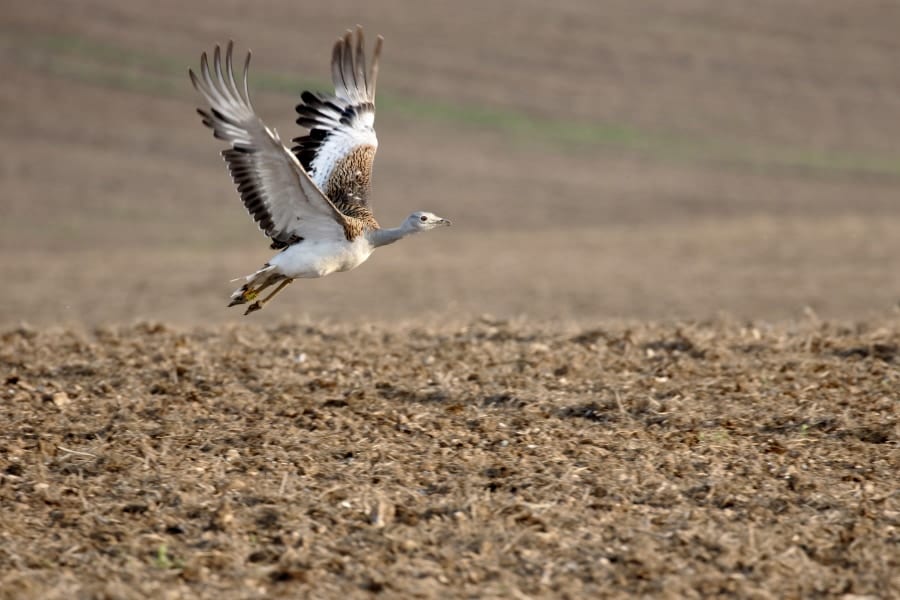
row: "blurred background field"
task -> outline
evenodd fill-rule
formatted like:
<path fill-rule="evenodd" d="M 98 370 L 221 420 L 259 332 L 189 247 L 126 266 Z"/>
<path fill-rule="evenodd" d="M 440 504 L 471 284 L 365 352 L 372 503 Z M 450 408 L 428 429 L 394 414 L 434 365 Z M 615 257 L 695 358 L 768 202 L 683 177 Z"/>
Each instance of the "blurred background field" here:
<path fill-rule="evenodd" d="M 798 317 L 807 307 L 827 318 L 864 318 L 893 311 L 900 299 L 900 68 L 900 4 L 871 1 L 761 2 L 562 2 L 549 11 L 543 2 L 189 2 L 130 3 L 92 0 L 77 2 L 11 2 L 0 17 L 0 46 L 6 59 L 0 89 L 1 173 L 4 192 L 0 204 L 0 324 L 128 322 L 149 317 L 186 325 L 238 321 L 241 313 L 224 309 L 233 278 L 254 271 L 271 253 L 240 205 L 213 140 L 193 110 L 199 104 L 185 73 L 202 51 L 229 39 L 254 52 L 251 86 L 259 113 L 287 139 L 299 134 L 292 112 L 301 88 L 327 88 L 331 41 L 357 22 L 386 38 L 380 82 L 374 203 L 380 222 L 393 225 L 417 208 L 453 218 L 455 227 L 384 249 L 358 271 L 294 286 L 253 320 L 264 325 L 288 318 L 374 320 L 491 314 L 568 320 L 704 318 L 721 314 L 774 320 Z"/>

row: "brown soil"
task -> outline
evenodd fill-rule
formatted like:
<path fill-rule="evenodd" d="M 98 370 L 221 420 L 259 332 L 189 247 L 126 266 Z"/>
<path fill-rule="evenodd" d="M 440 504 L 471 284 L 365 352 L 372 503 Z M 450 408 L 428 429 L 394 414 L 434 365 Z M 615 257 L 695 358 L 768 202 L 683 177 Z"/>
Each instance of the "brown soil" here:
<path fill-rule="evenodd" d="M 0 436 L 0 574 L 0 598 L 222 598 L 383 596 L 392 597 L 616 597 L 642 595 L 673 597 L 896 597 L 900 592 L 900 497 L 897 486 L 900 434 L 900 322 L 895 319 L 849 326 L 821 323 L 779 327 L 728 322 L 663 326 L 611 322 L 592 329 L 542 327 L 533 323 L 479 321 L 467 325 L 364 327 L 303 325 L 178 330 L 154 323 L 89 332 L 10 329 L 0 336 L 3 426 Z"/>

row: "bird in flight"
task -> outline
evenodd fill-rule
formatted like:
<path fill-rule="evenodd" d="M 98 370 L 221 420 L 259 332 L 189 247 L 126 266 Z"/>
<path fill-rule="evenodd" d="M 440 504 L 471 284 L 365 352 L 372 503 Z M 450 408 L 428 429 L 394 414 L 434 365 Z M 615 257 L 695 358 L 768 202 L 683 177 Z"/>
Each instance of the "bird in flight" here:
<path fill-rule="evenodd" d="M 334 95 L 304 91 L 297 107 L 297 123 L 308 130 L 308 134 L 294 139 L 295 147 L 287 149 L 274 129 L 267 127 L 255 112 L 249 96 L 248 77 L 250 55 L 248 51 L 243 67 L 242 86 L 237 86 L 233 66 L 233 41 L 223 52 L 216 45 L 210 65 L 205 51 L 201 56 L 199 75 L 189 69 L 190 80 L 209 105 L 209 109 L 197 109 L 205 125 L 230 146 L 221 151 L 245 207 L 278 253 L 257 271 L 243 278 L 245 283 L 232 294 L 229 306 L 248 304 L 245 315 L 260 309 L 295 278 L 320 278 L 334 272 L 351 270 L 363 263 L 377 247 L 387 245 L 412 234 L 450 225 L 450 221 L 427 211 L 413 212 L 398 228 L 380 228 L 369 205 L 373 163 L 378 143 L 374 128 L 376 79 L 383 37 L 377 38 L 370 68 L 367 72 L 362 26 L 348 32 L 334 44 L 331 67 Z M 262 291 L 276 285 L 264 298 Z"/>

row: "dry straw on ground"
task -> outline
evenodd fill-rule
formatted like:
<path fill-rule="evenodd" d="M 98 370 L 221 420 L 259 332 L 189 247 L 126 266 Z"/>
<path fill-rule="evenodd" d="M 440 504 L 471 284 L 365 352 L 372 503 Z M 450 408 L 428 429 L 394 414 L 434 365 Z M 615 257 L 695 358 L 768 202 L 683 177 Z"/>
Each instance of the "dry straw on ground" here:
<path fill-rule="evenodd" d="M 0 597 L 233 598 L 319 596 L 529 597 L 650 594 L 685 597 L 736 593 L 746 597 L 889 596 L 900 594 L 900 496 L 897 492 L 900 323 L 888 319 L 866 324 L 743 325 L 725 322 L 676 325 L 616 324 L 585 330 L 485 321 L 457 326 L 354 329 L 336 326 L 175 330 L 159 324 L 99 329 L 88 334 L 20 328 L 3 332 L 0 348 L 4 426 L 0 435 Z"/>

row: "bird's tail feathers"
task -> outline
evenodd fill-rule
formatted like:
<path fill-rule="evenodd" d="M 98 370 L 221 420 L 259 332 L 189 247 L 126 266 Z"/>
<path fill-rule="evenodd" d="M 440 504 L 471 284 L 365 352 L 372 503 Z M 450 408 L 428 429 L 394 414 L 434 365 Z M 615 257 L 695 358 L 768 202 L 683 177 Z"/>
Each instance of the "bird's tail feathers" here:
<path fill-rule="evenodd" d="M 260 293 L 266 288 L 286 278 L 275 271 L 276 267 L 266 264 L 263 268 L 248 276 L 232 280 L 232 282 L 243 279 L 245 283 L 233 292 L 230 299 L 229 307 L 247 303 L 257 300 Z"/>

